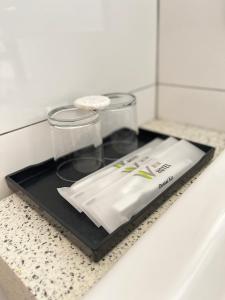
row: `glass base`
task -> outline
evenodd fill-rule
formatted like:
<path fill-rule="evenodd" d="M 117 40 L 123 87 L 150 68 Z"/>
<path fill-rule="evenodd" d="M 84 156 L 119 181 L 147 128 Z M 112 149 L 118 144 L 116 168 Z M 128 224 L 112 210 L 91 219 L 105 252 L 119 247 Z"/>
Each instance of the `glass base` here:
<path fill-rule="evenodd" d="M 94 159 L 92 158 L 75 158 L 73 159 L 67 160 L 63 162 L 58 165 L 56 173 L 58 177 L 62 180 L 73 183 L 101 168 L 102 166 L 103 168 L 103 161 Z"/>
<path fill-rule="evenodd" d="M 135 140 L 131 142 L 125 141 L 114 141 L 108 142 L 104 144 L 104 159 L 106 163 L 111 161 L 112 162 L 134 151 L 138 148 L 138 145 L 137 140 Z"/>

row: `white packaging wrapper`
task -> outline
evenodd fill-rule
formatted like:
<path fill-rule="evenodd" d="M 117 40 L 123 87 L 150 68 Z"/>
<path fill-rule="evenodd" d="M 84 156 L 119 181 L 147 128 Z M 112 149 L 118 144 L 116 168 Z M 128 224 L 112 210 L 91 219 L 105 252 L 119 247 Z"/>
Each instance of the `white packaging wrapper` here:
<path fill-rule="evenodd" d="M 85 211 L 89 218 L 94 222 L 96 226 L 100 227 L 102 225 L 92 215 L 88 213 L 85 209 L 89 202 L 93 202 L 93 199 L 97 197 L 103 193 L 104 194 L 105 189 L 109 188 L 113 189 L 113 187 L 117 188 L 117 183 L 121 180 L 128 176 L 130 173 L 134 173 L 139 167 L 143 165 L 148 161 L 149 161 L 152 156 L 162 155 L 168 151 L 173 144 L 179 143 L 177 139 L 170 137 L 162 142 L 157 146 L 152 149 L 142 153 L 142 154 L 146 154 L 143 158 L 140 156 L 134 161 L 130 165 L 130 163 L 126 164 L 124 167 L 100 180 L 96 182 L 92 189 L 88 189 L 86 193 L 77 198 L 72 201 L 77 206 L 79 205 L 79 211 Z M 156 161 L 153 159 L 152 163 Z"/>
<path fill-rule="evenodd" d="M 167 151 L 173 145 L 179 141 L 172 137 L 171 137 L 163 141 L 159 139 L 157 139 L 148 144 L 148 147 L 143 147 L 140 153 L 133 157 L 123 166 L 115 170 L 109 174 L 94 181 L 94 184 L 88 185 L 84 192 L 80 194 L 80 191 L 76 192 L 72 190 L 67 188 L 63 188 L 59 189 L 59 193 L 74 207 L 80 212 L 82 212 L 87 203 L 96 195 L 101 192 L 106 188 L 114 184 L 118 181 L 125 177 L 130 173 L 134 171 L 145 162 L 148 161 L 151 156 L 155 153 L 161 154 Z M 101 226 L 95 218 L 90 215 L 89 214 L 89 218 L 94 222 L 96 226 L 100 227 Z"/>
<path fill-rule="evenodd" d="M 118 181 L 127 176 L 128 174 L 133 172 L 150 159 L 153 154 L 156 153 L 161 154 L 165 152 L 173 145 L 179 141 L 176 139 L 171 137 L 162 142 L 156 144 L 156 143 L 152 144 L 151 147 L 145 149 L 139 154 L 138 154 L 134 160 L 128 162 L 122 167 L 118 169 L 112 173 L 100 179 L 95 181 L 93 185 L 89 186 L 88 187 L 83 194 L 76 198 L 75 201 L 80 210 L 83 211 L 83 207 L 85 203 L 93 198 L 100 192 L 100 193 L 106 188 L 114 184 Z"/>
<path fill-rule="evenodd" d="M 170 149 L 164 153 L 160 153 L 139 168 L 133 173 L 121 180 L 116 184 L 106 189 L 95 198 L 87 203 L 84 209 L 87 216 L 105 228 L 108 233 L 111 233 L 127 221 L 147 205 L 166 189 L 202 158 L 205 153 L 189 142 L 183 140 L 170 147 Z"/>
<path fill-rule="evenodd" d="M 85 196 L 86 193 L 90 195 L 92 194 L 93 190 L 96 190 L 96 182 L 100 183 L 110 176 L 111 176 L 119 170 L 123 168 L 128 164 L 132 163 L 136 160 L 141 158 L 148 152 L 152 150 L 160 144 L 161 144 L 162 140 L 157 138 L 137 150 L 117 161 L 103 168 L 96 172 L 89 175 L 75 183 L 70 187 L 63 187 L 57 189 L 61 196 L 64 198 L 80 212 L 82 212 L 81 204 L 82 206 L 82 201 L 87 199 Z"/>

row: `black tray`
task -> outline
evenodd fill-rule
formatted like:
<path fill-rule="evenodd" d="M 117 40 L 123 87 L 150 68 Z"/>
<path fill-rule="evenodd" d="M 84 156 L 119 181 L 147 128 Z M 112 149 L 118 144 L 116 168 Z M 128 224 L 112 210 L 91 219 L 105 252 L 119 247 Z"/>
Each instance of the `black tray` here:
<path fill-rule="evenodd" d="M 87 218 L 85 214 L 77 212 L 70 204 L 59 195 L 56 189 L 62 186 L 72 185 L 60 179 L 56 175 L 56 164 L 53 159 L 48 160 L 42 163 L 28 167 L 7 176 L 6 179 L 10 188 L 16 192 L 23 191 L 22 195 L 27 196 L 44 212 L 53 219 L 65 227 L 68 232 L 67 236 L 87 255 L 97 262 L 144 220 L 157 209 L 167 199 L 202 168 L 208 163 L 213 156 L 215 148 L 209 146 L 193 143 L 206 153 L 201 160 L 159 196 L 141 211 L 137 214 L 127 223 L 123 225 L 111 234 L 109 234 L 102 228 L 98 228 Z M 138 137 L 138 148 L 157 137 L 165 139 L 169 136 L 154 132 L 140 129 Z"/>

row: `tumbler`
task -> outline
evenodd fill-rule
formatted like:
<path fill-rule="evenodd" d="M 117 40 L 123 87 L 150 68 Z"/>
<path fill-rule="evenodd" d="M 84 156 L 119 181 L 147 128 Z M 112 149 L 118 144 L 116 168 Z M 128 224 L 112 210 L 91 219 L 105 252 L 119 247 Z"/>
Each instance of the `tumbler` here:
<path fill-rule="evenodd" d="M 101 116 L 101 128 L 102 136 L 104 140 L 104 157 L 106 163 L 117 159 L 135 150 L 138 146 L 137 134 L 138 134 L 137 116 L 136 105 L 136 98 L 133 94 L 125 93 L 112 93 L 108 94 L 104 94 L 111 100 L 111 104 L 103 110 L 99 112 Z"/>
<path fill-rule="evenodd" d="M 103 163 L 103 151 L 100 118 L 99 112 L 93 111 L 88 111 L 77 108 L 72 105 L 59 107 L 49 112 L 48 119 L 51 129 L 51 134 L 53 154 L 56 164 L 56 173 L 59 178 L 65 181 L 74 182 L 102 167 Z"/>

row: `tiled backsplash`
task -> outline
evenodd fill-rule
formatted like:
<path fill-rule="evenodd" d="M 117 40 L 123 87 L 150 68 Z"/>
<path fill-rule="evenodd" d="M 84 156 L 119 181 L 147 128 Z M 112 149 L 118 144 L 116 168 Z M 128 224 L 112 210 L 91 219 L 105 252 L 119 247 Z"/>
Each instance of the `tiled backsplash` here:
<path fill-rule="evenodd" d="M 156 29 L 157 7 L 157 0 L 107 0 L 67 0 L 65 4 L 62 0 L 42 0 L 31 2 L 24 0 L 16 0 L 12 2 L 7 0 L 0 0 L 0 101 L 1 105 L 0 112 L 0 134 L 42 120 L 46 118 L 46 112 L 49 107 L 71 102 L 77 97 L 90 94 L 96 94 L 120 91 L 125 92 L 155 84 Z"/>
<path fill-rule="evenodd" d="M 99 0 L 76 0 L 70 1 L 66 4 L 59 0 L 41 0 L 31 5 L 26 0 L 16 0 L 10 4 L 5 0 L 0 0 L 0 17 L 1 21 L 0 36 L 0 168 L 0 199 L 10 193 L 5 181 L 5 175 L 32 164 L 40 162 L 52 156 L 49 129 L 46 121 L 23 128 L 17 129 L 46 118 L 46 107 L 53 106 L 72 101 L 75 97 L 87 94 L 134 91 L 137 97 L 138 117 L 139 125 L 153 118 L 155 114 L 156 56 L 157 0 L 111 0 L 107 1 Z"/>
<path fill-rule="evenodd" d="M 159 114 L 162 119 L 172 120 L 183 123 L 192 124 L 202 127 L 215 129 L 220 130 L 225 130 L 225 119 L 224 115 L 225 111 L 225 92 L 203 89 L 187 88 L 176 86 L 169 86 L 159 85 L 159 102 L 158 106 L 159 110 Z"/>
<path fill-rule="evenodd" d="M 57 35 L 59 31 L 50 26 L 51 32 L 46 32 L 38 24 L 38 14 L 35 15 L 31 28 L 27 29 L 26 23 L 31 21 L 23 16 L 23 11 L 30 10 L 25 5 L 25 0 L 15 2 L 15 6 L 8 6 L 7 0 L 0 0 L 5 9 L 0 12 L 4 25 L 10 25 L 0 38 L 0 154 L 1 158 L 0 163 L 0 198 L 10 194 L 4 179 L 5 175 L 28 165 L 51 157 L 50 140 L 47 121 L 5 134 L 4 133 L 45 118 L 44 108 L 87 93 L 101 93 L 113 91 L 136 91 L 139 125 L 155 117 L 155 110 L 160 118 L 178 121 L 225 131 L 225 13 L 225 2 L 221 0 L 172 0 L 142 0 L 108 1 L 106 5 L 102 0 L 96 0 L 97 10 L 95 15 L 89 11 L 86 17 L 89 21 L 82 19 L 75 26 L 79 32 L 71 31 L 67 34 Z M 159 39 L 158 60 L 156 59 L 157 45 L 157 1 L 159 5 L 159 26 L 158 35 Z M 75 5 L 80 5 L 84 12 L 90 0 L 74 0 Z M 23 22 L 18 28 L 13 26 L 14 18 L 23 18 Z M 35 30 L 33 42 L 28 39 L 31 30 Z M 69 23 L 72 19 L 68 18 L 64 30 L 70 28 Z M 50 6 L 52 0 L 47 0 Z M 39 2 L 41 8 L 44 2 Z"/>
<path fill-rule="evenodd" d="M 225 4 L 224 0 L 173 0 L 169 1 L 165 0 L 160 0 L 160 32 L 159 81 L 160 85 L 159 90 L 159 107 L 158 116 L 165 119 L 169 119 L 199 125 L 205 127 L 225 130 L 224 111 L 225 113 Z"/>
<path fill-rule="evenodd" d="M 4 178 L 8 174 L 32 164 L 35 164 L 45 160 L 52 156 L 49 124 L 45 121 L 38 124 L 29 126 L 23 129 L 17 130 L 7 134 L 0 136 L 0 157 L 4 159 L 0 159 L 0 199 L 10 194 L 10 190 L 8 188 Z M 137 108 L 139 125 L 149 120 L 154 118 L 155 87 L 153 86 L 135 93 L 137 100 Z"/>

